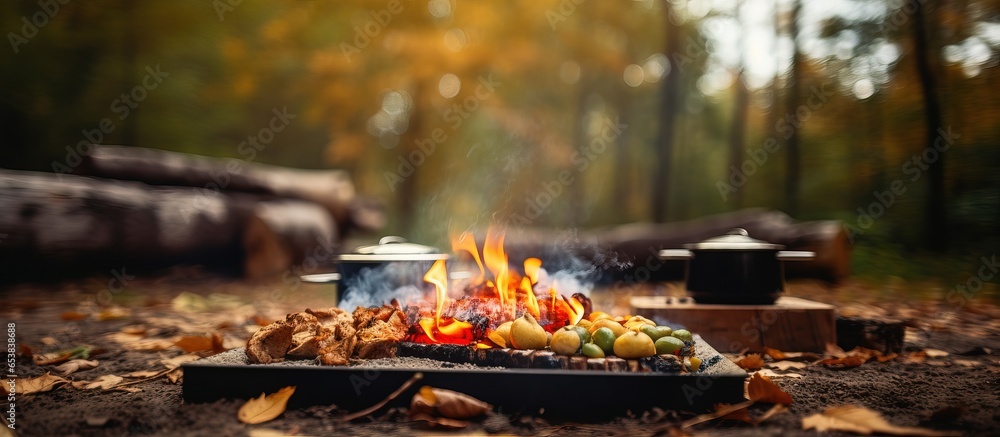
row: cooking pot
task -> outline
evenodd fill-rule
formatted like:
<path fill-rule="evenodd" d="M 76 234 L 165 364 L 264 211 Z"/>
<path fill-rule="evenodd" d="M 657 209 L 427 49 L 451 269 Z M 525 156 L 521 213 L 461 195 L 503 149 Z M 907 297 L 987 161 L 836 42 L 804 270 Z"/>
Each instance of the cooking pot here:
<path fill-rule="evenodd" d="M 422 278 L 435 261 L 448 259 L 449 255 L 441 253 L 435 248 L 408 242 L 404 238 L 396 236 L 387 236 L 380 239 L 378 244 L 358 247 L 353 252 L 338 255 L 334 260 L 338 272 L 331 273 L 304 275 L 299 278 L 304 282 L 311 283 L 338 284 L 337 301 L 342 302 L 354 293 L 365 293 L 369 295 L 383 297 L 403 297 L 391 295 L 404 287 L 417 293 L 426 285 Z"/>
<path fill-rule="evenodd" d="M 736 228 L 723 235 L 695 243 L 684 245 L 685 249 L 669 249 L 659 251 L 659 257 L 663 260 L 687 260 L 686 281 L 687 292 L 696 302 L 720 304 L 772 304 L 784 289 L 783 261 L 802 261 L 814 259 L 816 253 L 804 251 L 783 251 L 784 246 L 751 238 L 745 229 Z"/>

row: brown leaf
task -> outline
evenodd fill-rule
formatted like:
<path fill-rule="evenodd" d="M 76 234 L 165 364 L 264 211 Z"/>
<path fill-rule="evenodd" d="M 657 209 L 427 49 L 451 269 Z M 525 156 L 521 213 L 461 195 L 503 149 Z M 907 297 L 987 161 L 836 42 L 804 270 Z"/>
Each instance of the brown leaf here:
<path fill-rule="evenodd" d="M 129 325 L 122 328 L 121 332 L 125 334 L 136 335 L 145 335 L 147 330 L 146 326 L 139 324 L 141 325 Z"/>
<path fill-rule="evenodd" d="M 118 306 L 113 306 L 115 307 L 110 307 L 101 311 L 95 315 L 95 318 L 100 321 L 107 321 L 120 319 L 128 316 L 130 312 L 126 309 Z"/>
<path fill-rule="evenodd" d="M 55 367 L 55 370 L 65 376 L 82 370 L 88 370 L 96 367 L 100 363 L 96 360 L 73 359 Z"/>
<path fill-rule="evenodd" d="M 54 338 L 50 336 L 46 336 L 46 337 L 41 338 L 40 342 L 44 345 L 51 346 L 56 344 L 58 341 Z"/>
<path fill-rule="evenodd" d="M 60 364 L 72 359 L 73 353 L 71 352 L 59 352 L 55 353 L 43 354 L 33 356 L 33 361 L 36 365 L 43 366 Z"/>
<path fill-rule="evenodd" d="M 891 353 L 887 355 L 880 355 L 876 356 L 877 361 L 881 363 L 887 362 L 892 360 L 898 357 L 898 353 Z"/>
<path fill-rule="evenodd" d="M 877 412 L 861 407 L 849 405 L 828 408 L 822 413 L 815 414 L 802 419 L 802 430 L 815 429 L 820 432 L 833 431 L 842 431 L 865 435 L 875 433 L 916 436 L 953 436 L 960 435 L 960 433 L 948 431 L 940 431 L 916 427 L 902 427 L 893 425 L 887 421 Z"/>
<path fill-rule="evenodd" d="M 84 390 L 91 390 L 96 389 L 107 390 L 113 388 L 124 380 L 121 376 L 113 375 L 102 375 L 96 380 L 86 383 L 83 387 Z M 76 384 L 74 384 L 75 388 Z"/>
<path fill-rule="evenodd" d="M 788 407 L 782 404 L 774 404 L 771 408 L 762 415 L 754 420 L 754 424 L 759 424 L 777 415 L 788 411 Z"/>
<path fill-rule="evenodd" d="M 282 414 L 286 409 L 288 400 L 295 390 L 295 386 L 281 388 L 278 392 L 268 395 L 262 394 L 257 398 L 253 398 L 247 401 L 238 411 L 238 418 L 241 422 L 249 424 L 256 424 L 266 422 L 272 420 Z"/>
<path fill-rule="evenodd" d="M 713 409 L 717 412 L 724 410 L 732 410 L 721 416 L 720 419 L 739 421 L 747 423 L 755 423 L 750 417 L 749 414 L 748 406 L 736 409 L 731 409 L 732 405 L 730 404 L 716 404 Z"/>
<path fill-rule="evenodd" d="M 250 320 L 254 324 L 260 327 L 268 326 L 275 321 L 267 318 L 259 314 L 255 314 L 257 315 L 252 316 Z"/>
<path fill-rule="evenodd" d="M 741 358 L 735 362 L 737 365 L 746 370 L 755 370 L 759 369 L 764 366 L 764 362 L 760 355 L 760 354 L 753 353 Z"/>
<path fill-rule="evenodd" d="M 213 340 L 211 336 L 207 337 L 201 336 L 185 336 L 174 342 L 174 345 L 179 347 L 187 353 L 194 352 L 212 350 L 213 348 Z"/>
<path fill-rule="evenodd" d="M 44 375 L 32 378 L 16 378 L 15 383 L 16 394 L 23 395 L 45 392 L 49 391 L 57 387 L 71 382 L 64 378 L 46 373 Z M 6 383 L 0 384 L 3 388 L 5 393 L 8 393 L 9 385 Z"/>
<path fill-rule="evenodd" d="M 68 311 L 60 314 L 60 319 L 67 321 L 77 321 L 85 319 L 89 316 L 88 315 L 80 312 L 74 311 Z"/>
<path fill-rule="evenodd" d="M 789 359 L 801 357 L 802 353 L 787 353 L 774 348 L 764 347 L 763 352 L 770 357 L 775 360 L 789 360 Z"/>
<path fill-rule="evenodd" d="M 430 428 L 439 427 L 447 429 L 463 429 L 469 426 L 470 422 L 462 420 L 448 418 L 446 417 L 437 417 L 424 413 L 420 413 L 411 417 L 412 421 L 420 422 Z"/>
<path fill-rule="evenodd" d="M 908 354 L 903 357 L 905 363 L 912 364 L 917 364 L 922 363 L 926 361 L 927 355 L 925 351 L 915 351 L 917 352 L 912 352 Z"/>
<path fill-rule="evenodd" d="M 757 371 L 755 374 L 759 374 L 766 377 L 774 379 L 779 378 L 788 378 L 799 379 L 805 377 L 801 374 L 792 372 L 784 373 L 778 373 L 766 368 Z"/>
<path fill-rule="evenodd" d="M 170 370 L 166 375 L 169 381 L 174 384 L 178 383 L 182 379 L 183 375 L 183 369 L 179 368 L 175 368 L 177 369 Z"/>
<path fill-rule="evenodd" d="M 178 368 L 184 363 L 190 361 L 196 360 L 202 358 L 197 355 L 191 354 L 182 355 L 167 359 L 160 360 L 160 363 L 167 367 L 170 371 Z"/>
<path fill-rule="evenodd" d="M 830 358 L 819 361 L 817 364 L 823 365 L 828 367 L 845 369 L 857 367 L 867 362 L 867 358 L 859 355 L 855 355 L 853 356 L 848 356 L 840 358 Z"/>
<path fill-rule="evenodd" d="M 847 356 L 846 352 L 841 348 L 837 345 L 833 343 L 826 343 L 825 354 L 837 358 L 842 358 Z"/>
<path fill-rule="evenodd" d="M 473 397 L 454 391 L 424 386 L 415 395 L 411 403 L 411 414 L 425 413 L 453 419 L 464 419 L 481 415 L 492 410 L 492 406 Z"/>
<path fill-rule="evenodd" d="M 23 343 L 19 345 L 19 351 L 20 355 L 24 357 L 29 359 L 33 359 L 34 354 L 33 349 L 29 346 Z"/>
<path fill-rule="evenodd" d="M 802 369 L 808 366 L 807 364 L 802 362 L 788 361 L 777 361 L 775 362 L 767 363 L 767 367 L 774 368 L 782 371 L 786 371 L 789 369 Z"/>
<path fill-rule="evenodd" d="M 129 378 L 147 378 L 151 377 L 156 376 L 162 373 L 164 371 L 152 370 L 145 370 L 143 371 L 136 371 L 128 373 L 122 376 Z"/>
<path fill-rule="evenodd" d="M 951 354 L 948 353 L 948 352 L 940 350 L 927 348 L 929 349 L 924 350 L 925 353 L 928 358 L 936 358 L 945 357 Z"/>
<path fill-rule="evenodd" d="M 756 372 L 750 379 L 747 388 L 749 399 L 753 401 L 789 405 L 793 402 L 791 396 L 768 378 L 768 377 Z"/>

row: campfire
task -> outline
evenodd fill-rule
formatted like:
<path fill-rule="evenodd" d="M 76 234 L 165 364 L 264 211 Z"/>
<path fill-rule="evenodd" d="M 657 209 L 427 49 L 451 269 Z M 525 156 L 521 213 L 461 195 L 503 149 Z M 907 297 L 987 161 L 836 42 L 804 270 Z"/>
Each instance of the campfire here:
<path fill-rule="evenodd" d="M 504 323 L 511 322 L 525 314 L 530 314 L 547 332 L 552 333 L 564 326 L 575 325 L 590 312 L 590 300 L 579 292 L 570 297 L 560 294 L 557 281 L 548 281 L 539 258 L 528 258 L 522 261 L 523 269 L 520 273 L 511 266 L 503 246 L 505 234 L 492 230 L 487 234 L 481 253 L 475 239 L 467 233 L 454 239 L 452 245 L 454 252 L 468 254 L 478 267 L 479 275 L 452 288 L 444 260 L 437 260 L 424 276 L 424 281 L 435 286 L 433 301 L 408 302 L 402 307 L 409 317 L 416 320 L 405 340 L 417 343 L 438 343 L 464 345 L 473 345 L 478 348 L 506 347 L 492 333 Z M 459 297 L 452 297 L 456 287 Z"/>

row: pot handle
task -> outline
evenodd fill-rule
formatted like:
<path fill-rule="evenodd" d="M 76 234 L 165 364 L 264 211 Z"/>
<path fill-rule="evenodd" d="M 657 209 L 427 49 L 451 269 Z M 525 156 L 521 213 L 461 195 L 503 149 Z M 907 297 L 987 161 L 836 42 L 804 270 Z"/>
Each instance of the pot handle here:
<path fill-rule="evenodd" d="M 662 260 L 688 260 L 692 258 L 692 251 L 685 249 L 665 249 L 658 252 L 658 257 Z"/>
<path fill-rule="evenodd" d="M 807 251 L 779 251 L 776 256 L 778 260 L 783 261 L 807 261 L 815 259 L 815 252 Z"/>
<path fill-rule="evenodd" d="M 342 277 L 340 273 L 325 273 L 321 274 L 317 274 L 301 275 L 300 280 L 307 283 L 339 283 Z"/>

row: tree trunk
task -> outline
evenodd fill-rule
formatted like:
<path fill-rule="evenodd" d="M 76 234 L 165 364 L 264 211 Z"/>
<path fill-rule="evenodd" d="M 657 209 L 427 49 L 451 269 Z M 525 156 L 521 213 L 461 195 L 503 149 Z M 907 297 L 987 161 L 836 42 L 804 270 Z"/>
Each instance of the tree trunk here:
<path fill-rule="evenodd" d="M 733 86 L 734 97 L 733 110 L 730 129 L 729 148 L 729 163 L 732 168 L 739 169 L 744 155 L 745 145 L 746 119 L 747 114 L 749 93 L 743 81 L 743 71 L 741 67 L 737 72 L 737 76 Z M 741 187 L 735 187 L 736 191 L 732 193 L 733 199 L 732 205 L 737 209 L 743 207 L 743 192 L 747 187 L 745 185 Z"/>
<path fill-rule="evenodd" d="M 935 141 L 938 135 L 937 130 L 942 127 L 941 105 L 936 92 L 936 82 L 931 58 L 935 56 L 930 45 L 929 18 L 926 13 L 924 2 L 914 2 L 915 8 L 913 17 L 914 29 L 913 35 L 916 66 L 920 80 L 920 85 L 925 107 L 925 123 L 926 129 L 924 149 L 933 149 Z M 943 153 L 937 153 L 938 158 L 932 162 L 928 162 L 929 193 L 925 208 L 925 232 L 928 249 L 940 252 L 947 249 L 947 223 L 945 191 L 945 157 Z"/>
<path fill-rule="evenodd" d="M 0 243 L 0 264 L 4 268 L 0 280 L 7 281 L 26 279 L 44 280 L 99 272 L 124 275 L 182 264 L 203 264 L 226 272 L 257 277 L 287 269 L 311 257 L 326 256 L 337 237 L 332 216 L 323 208 L 309 202 L 292 200 L 262 201 L 260 195 L 220 192 L 187 188 L 161 188 L 139 183 L 66 175 L 0 170 Z M 260 241 L 265 233 L 274 244 L 246 244 Z M 268 270 L 246 270 L 265 265 Z M 260 222 L 253 226 L 247 225 L 252 221 Z"/>
<path fill-rule="evenodd" d="M 663 222 L 668 219 L 670 200 L 673 146 L 676 116 L 680 90 L 679 84 L 680 74 L 680 68 L 675 63 L 665 78 L 661 87 L 659 131 L 655 145 L 656 155 L 656 163 L 653 167 L 651 196 L 652 200 L 652 219 L 656 222 Z M 672 55 L 681 53 L 681 46 L 679 26 L 673 23 L 673 5 L 669 2 L 664 3 L 666 34 L 666 48 L 665 52 Z"/>
<path fill-rule="evenodd" d="M 785 196 L 786 211 L 792 215 L 797 215 L 799 207 L 800 171 L 800 130 L 798 126 L 792 126 L 791 134 L 787 140 Z M 786 108 L 791 116 L 796 117 L 796 109 L 800 105 L 801 75 L 801 56 L 798 42 L 801 5 L 801 0 L 793 0 L 793 6 L 792 17 L 790 25 L 790 35 L 793 45 L 793 54 L 791 66 L 789 90 Z"/>
<path fill-rule="evenodd" d="M 76 170 L 81 174 L 101 177 L 144 182 L 151 185 L 161 185 L 194 187 L 207 194 L 215 194 L 221 192 L 241 192 L 312 201 L 327 208 L 336 220 L 341 235 L 351 228 L 374 229 L 380 228 L 384 220 L 379 209 L 371 210 L 374 206 L 371 202 L 359 202 L 349 175 L 342 170 L 301 170 L 250 163 L 237 159 L 222 159 L 135 147 L 98 145 Z"/>

